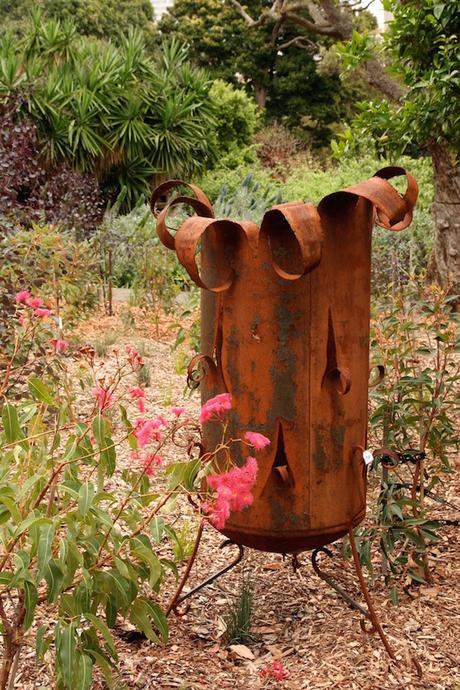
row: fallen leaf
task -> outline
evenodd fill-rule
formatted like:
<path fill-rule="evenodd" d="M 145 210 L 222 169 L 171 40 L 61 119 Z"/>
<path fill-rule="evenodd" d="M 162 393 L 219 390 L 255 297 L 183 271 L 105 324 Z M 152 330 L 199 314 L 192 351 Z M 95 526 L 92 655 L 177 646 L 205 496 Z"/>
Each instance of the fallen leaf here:
<path fill-rule="evenodd" d="M 255 657 L 253 653 L 247 646 L 240 644 L 234 645 L 229 645 L 229 649 L 238 657 L 254 661 Z"/>

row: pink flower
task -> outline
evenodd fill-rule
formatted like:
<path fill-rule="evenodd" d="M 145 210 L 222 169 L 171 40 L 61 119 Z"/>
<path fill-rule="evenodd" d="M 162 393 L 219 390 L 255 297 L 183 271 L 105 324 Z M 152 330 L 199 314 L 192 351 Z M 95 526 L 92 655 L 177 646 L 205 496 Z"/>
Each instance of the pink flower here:
<path fill-rule="evenodd" d="M 200 422 L 214 421 L 222 419 L 226 411 L 231 409 L 232 399 L 231 394 L 226 393 L 215 396 L 204 403 L 201 409 L 200 418 Z"/>
<path fill-rule="evenodd" d="M 52 311 L 46 308 L 35 308 L 33 314 L 36 316 L 40 318 L 44 318 L 52 314 Z"/>
<path fill-rule="evenodd" d="M 112 399 L 112 395 L 110 391 L 103 387 L 99 386 L 92 389 L 92 394 L 96 397 L 98 406 L 101 411 L 109 407 L 111 403 Z"/>
<path fill-rule="evenodd" d="M 146 475 L 151 476 L 154 474 L 154 470 L 155 466 L 159 466 L 163 463 L 163 459 L 159 454 L 148 453 L 142 458 L 141 463 L 142 467 Z"/>
<path fill-rule="evenodd" d="M 142 367 L 144 363 L 142 358 L 134 347 L 127 345 L 125 349 L 128 356 L 128 360 L 133 368 Z"/>
<path fill-rule="evenodd" d="M 27 297 L 25 301 L 28 306 L 35 309 L 40 307 L 44 304 L 43 299 L 42 299 L 38 297 Z"/>
<path fill-rule="evenodd" d="M 163 427 L 167 426 L 167 422 L 161 415 L 152 420 L 139 420 L 134 431 L 134 435 L 140 448 L 143 448 L 153 441 L 161 441 L 163 437 L 161 430 Z"/>
<path fill-rule="evenodd" d="M 24 303 L 30 298 L 30 294 L 29 292 L 24 290 L 25 291 L 19 291 L 15 296 L 15 301 L 19 303 Z"/>
<path fill-rule="evenodd" d="M 281 661 L 274 660 L 270 663 L 272 664 L 268 664 L 260 670 L 260 676 L 263 678 L 269 678 L 275 680 L 279 682 L 284 680 L 288 677 L 288 673 L 284 667 Z"/>
<path fill-rule="evenodd" d="M 218 529 L 222 529 L 231 512 L 242 510 L 253 503 L 253 496 L 251 491 L 256 481 L 257 471 L 258 468 L 256 459 L 252 457 L 248 457 L 245 465 L 241 467 L 235 467 L 225 473 L 209 476 L 207 479 L 208 484 L 211 488 L 216 490 L 216 497 L 212 504 L 204 503 L 202 507 L 203 511 L 209 515 L 210 522 Z"/>
<path fill-rule="evenodd" d="M 144 401 L 145 393 L 140 387 L 136 387 L 129 390 L 129 394 L 132 399 L 137 401 L 137 406 L 142 415 L 145 411 L 145 406 Z"/>
<path fill-rule="evenodd" d="M 186 412 L 186 408 L 182 407 L 172 407 L 171 409 L 171 413 L 177 417 L 178 417 L 184 413 Z"/>
<path fill-rule="evenodd" d="M 135 399 L 144 398 L 145 394 L 144 390 L 139 387 L 131 388 L 128 392 L 131 398 L 135 400 Z"/>
<path fill-rule="evenodd" d="M 270 444 L 270 440 L 266 437 L 260 433 L 256 432 L 247 431 L 243 437 L 253 446 L 255 450 L 259 450 L 265 447 Z"/>
<path fill-rule="evenodd" d="M 66 340 L 57 339 L 53 339 L 50 341 L 56 352 L 63 352 L 67 350 L 69 346 L 69 342 Z"/>

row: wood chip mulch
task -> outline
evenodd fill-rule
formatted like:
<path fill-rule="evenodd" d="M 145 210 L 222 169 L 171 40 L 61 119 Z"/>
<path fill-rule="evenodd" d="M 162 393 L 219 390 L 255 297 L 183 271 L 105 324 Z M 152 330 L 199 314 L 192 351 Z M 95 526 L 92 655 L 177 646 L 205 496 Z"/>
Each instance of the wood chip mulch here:
<path fill-rule="evenodd" d="M 389 640 L 396 651 L 398 664 L 389 659 L 377 635 L 364 634 L 359 626 L 360 615 L 348 607 L 329 586 L 314 574 L 307 553 L 300 555 L 301 566 L 295 573 L 288 557 L 248 550 L 241 564 L 210 586 L 191 598 L 189 610 L 182 617 L 170 616 L 170 641 L 162 648 L 144 640 L 127 642 L 121 625 L 116 639 L 120 662 L 117 688 L 143 690 L 207 690 L 275 688 L 294 690 L 342 689 L 347 690 L 460 690 L 460 528 L 444 527 L 440 541 L 432 547 L 430 557 L 434 584 L 413 589 L 410 596 L 402 591 L 398 608 L 390 603 L 388 592 L 379 581 L 372 586 L 371 594 Z M 149 326 L 135 331 L 136 342 L 145 341 L 152 379 L 146 398 L 158 410 L 181 402 L 184 390 L 184 375 L 175 373 L 175 356 L 171 351 L 173 318 L 162 323 L 160 337 L 155 340 Z M 251 581 L 254 590 L 253 643 L 231 649 L 223 641 L 223 616 L 241 585 L 243 575 Z M 220 550 L 222 535 L 208 526 L 188 586 L 192 587 L 234 556 L 230 548 Z M 54 687 L 45 666 L 36 669 L 31 651 L 22 656 L 15 687 L 25 690 L 35 690 Z M 343 562 L 340 543 L 331 546 L 336 558 L 322 564 L 358 601 L 362 601 L 356 576 L 349 561 Z M 279 683 L 263 680 L 259 671 L 274 659 L 281 660 L 289 676 Z M 81 329 L 80 338 L 93 334 L 95 322 L 99 334 L 109 327 L 117 329 L 119 320 L 115 316 L 94 320 Z M 443 495 L 460 506 L 460 480 L 458 472 L 453 474 Z M 175 588 L 175 581 L 170 578 L 161 594 L 164 605 Z M 199 402 L 197 395 L 186 403 L 190 412 L 198 411 Z M 104 683 L 96 677 L 93 690 L 105 689 Z M 443 517 L 455 519 L 460 515 L 443 513 Z M 130 341 L 126 329 L 121 343 Z M 440 518 L 439 508 L 433 507 L 433 514 Z M 187 514 L 178 518 L 188 520 Z"/>

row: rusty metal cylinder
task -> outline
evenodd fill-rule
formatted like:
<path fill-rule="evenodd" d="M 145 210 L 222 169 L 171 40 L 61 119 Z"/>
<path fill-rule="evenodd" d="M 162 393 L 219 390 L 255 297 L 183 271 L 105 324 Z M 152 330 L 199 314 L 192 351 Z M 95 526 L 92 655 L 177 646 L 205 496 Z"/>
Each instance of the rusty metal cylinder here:
<path fill-rule="evenodd" d="M 409 226 L 418 189 L 414 178 L 400 168 L 385 168 L 367 181 L 325 197 L 317 206 L 301 202 L 277 206 L 266 213 L 259 229 L 254 223 L 214 219 L 211 205 L 199 188 L 190 187 L 195 196 L 172 199 L 158 217 L 158 235 L 164 244 L 174 250 L 194 281 L 201 287 L 202 354 L 195 359 L 206 371 L 200 382 L 203 402 L 219 393 L 230 392 L 233 402 L 228 429 L 229 438 L 242 438 L 246 430 L 263 433 L 272 443 L 257 453 L 258 473 L 252 506 L 231 514 L 222 533 L 237 543 L 265 551 L 289 553 L 315 548 L 339 539 L 364 518 L 366 503 L 366 471 L 363 455 L 366 443 L 369 361 L 371 238 L 374 222 L 394 231 Z M 197 214 L 184 222 L 174 237 L 165 228 L 168 209 L 178 203 L 189 203 Z M 220 441 L 220 426 L 212 422 L 204 423 L 203 436 L 205 449 L 212 452 Z M 407 191 L 402 197 L 387 180 L 403 173 L 407 178 Z M 152 209 L 161 195 L 184 183 L 173 181 L 161 185 L 152 196 Z M 235 463 L 242 464 L 251 450 L 239 443 Z M 195 254 L 200 243 L 200 271 Z"/>

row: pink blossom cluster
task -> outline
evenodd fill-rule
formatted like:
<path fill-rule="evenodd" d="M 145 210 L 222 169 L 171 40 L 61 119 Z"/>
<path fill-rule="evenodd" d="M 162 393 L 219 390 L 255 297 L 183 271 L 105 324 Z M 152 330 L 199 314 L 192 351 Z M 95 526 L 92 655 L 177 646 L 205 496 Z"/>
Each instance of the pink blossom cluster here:
<path fill-rule="evenodd" d="M 255 432 L 247 431 L 243 437 L 252 445 L 255 450 L 260 450 L 270 444 L 270 440 L 261 433 Z"/>
<path fill-rule="evenodd" d="M 173 407 L 171 408 L 171 412 L 174 416 L 178 417 L 185 413 L 186 412 L 186 408 L 184 407 Z"/>
<path fill-rule="evenodd" d="M 136 387 L 129 390 L 128 392 L 131 398 L 136 401 L 137 406 L 142 415 L 145 411 L 145 400 L 144 402 L 145 395 L 145 391 L 139 387 Z"/>
<path fill-rule="evenodd" d="M 234 467 L 228 472 L 210 476 L 207 478 L 208 484 L 211 488 L 216 490 L 216 498 L 212 504 L 204 503 L 202 507 L 204 513 L 208 515 L 210 522 L 218 529 L 222 529 L 231 512 L 242 510 L 253 503 L 253 496 L 251 491 L 255 483 L 257 474 L 257 460 L 253 457 L 248 457 L 245 465 L 241 467 Z"/>
<path fill-rule="evenodd" d="M 284 680 L 288 677 L 288 673 L 284 667 L 281 661 L 274 660 L 269 664 L 268 664 L 260 670 L 260 677 L 267 679 L 272 679 L 279 682 Z"/>
<path fill-rule="evenodd" d="M 201 422 L 216 421 L 222 420 L 225 412 L 231 409 L 232 401 L 232 396 L 226 392 L 222 394 L 219 394 L 205 402 L 201 408 L 200 419 Z"/>
<path fill-rule="evenodd" d="M 127 345 L 125 348 L 125 352 L 127 353 L 129 362 L 133 368 L 133 369 L 140 368 L 145 365 L 142 357 L 140 356 L 138 352 L 133 346 Z"/>
<path fill-rule="evenodd" d="M 140 448 L 143 448 L 154 441 L 159 442 L 163 439 L 162 429 L 168 425 L 168 421 L 162 416 L 160 415 L 151 420 L 140 419 L 137 423 L 134 431 L 134 435 Z"/>
<path fill-rule="evenodd" d="M 98 386 L 92 389 L 92 393 L 96 399 L 99 409 L 102 411 L 110 406 L 112 402 L 112 394 L 109 389 L 102 386 Z"/>
<path fill-rule="evenodd" d="M 70 343 L 66 340 L 54 338 L 50 341 L 56 352 L 65 352 L 68 348 Z"/>
<path fill-rule="evenodd" d="M 163 459 L 160 455 L 153 453 L 146 453 L 142 455 L 137 451 L 133 451 L 131 454 L 131 458 L 139 462 L 144 473 L 149 476 L 153 476 L 156 467 L 163 464 Z"/>
<path fill-rule="evenodd" d="M 52 314 L 51 310 L 45 307 L 43 299 L 39 297 L 34 297 L 27 291 L 23 290 L 16 293 L 15 297 L 15 301 L 19 304 L 23 303 L 24 304 L 32 309 L 34 315 L 40 318 L 44 318 Z"/>

